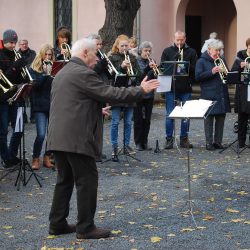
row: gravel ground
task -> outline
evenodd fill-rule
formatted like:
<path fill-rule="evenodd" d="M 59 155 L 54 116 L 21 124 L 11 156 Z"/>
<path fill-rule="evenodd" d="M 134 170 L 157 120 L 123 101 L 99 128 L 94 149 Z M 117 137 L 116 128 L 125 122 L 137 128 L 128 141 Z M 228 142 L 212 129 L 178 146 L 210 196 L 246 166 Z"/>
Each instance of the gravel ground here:
<path fill-rule="evenodd" d="M 56 237 L 48 237 L 48 218 L 56 177 L 56 172 L 43 168 L 38 173 L 43 179 L 41 189 L 33 175 L 26 186 L 21 185 L 19 192 L 14 185 L 18 172 L 13 172 L 0 181 L 0 250 L 17 250 L 54 249 L 116 250 L 183 249 L 250 249 L 250 205 L 249 196 L 250 188 L 249 167 L 250 157 L 248 148 L 241 153 L 239 158 L 231 147 L 222 153 L 218 151 L 210 152 L 205 149 L 203 120 L 192 120 L 190 127 L 190 139 L 194 145 L 194 149 L 190 151 L 191 183 L 191 200 L 189 202 L 187 166 L 187 151 L 182 149 L 163 150 L 164 140 L 164 127 L 165 111 L 162 106 L 155 106 L 153 112 L 149 143 L 154 149 L 157 139 L 162 152 L 156 154 L 152 151 L 139 152 L 135 155 L 141 162 L 134 160 L 129 157 L 120 156 L 120 163 L 109 161 L 98 165 L 99 173 L 99 181 L 98 204 L 96 215 L 96 225 L 114 230 L 114 236 L 108 239 L 76 241 L 75 234 Z M 233 133 L 233 124 L 236 119 L 235 114 L 227 114 L 224 133 L 224 143 L 229 143 L 236 139 L 236 134 Z M 26 130 L 26 141 L 27 157 L 30 162 L 32 146 L 35 135 L 35 126 L 27 123 Z M 104 154 L 111 155 L 111 146 L 109 140 L 110 121 L 105 122 Z M 69 222 L 74 223 L 76 219 L 76 201 L 74 193 L 72 198 Z M 179 132 L 179 121 L 177 121 L 177 135 Z M 122 139 L 122 123 L 120 129 L 120 136 Z M 0 170 L 0 176 L 4 174 L 4 170 Z"/>

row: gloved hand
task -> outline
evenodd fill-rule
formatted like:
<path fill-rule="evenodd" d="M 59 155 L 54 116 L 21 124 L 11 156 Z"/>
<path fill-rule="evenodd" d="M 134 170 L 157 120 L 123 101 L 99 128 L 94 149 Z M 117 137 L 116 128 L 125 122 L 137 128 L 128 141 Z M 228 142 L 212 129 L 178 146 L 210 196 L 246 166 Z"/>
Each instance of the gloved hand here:
<path fill-rule="evenodd" d="M 20 58 L 16 60 L 13 64 L 13 68 L 17 69 L 15 70 L 20 70 L 21 68 L 25 66 L 25 62 L 23 58 Z"/>

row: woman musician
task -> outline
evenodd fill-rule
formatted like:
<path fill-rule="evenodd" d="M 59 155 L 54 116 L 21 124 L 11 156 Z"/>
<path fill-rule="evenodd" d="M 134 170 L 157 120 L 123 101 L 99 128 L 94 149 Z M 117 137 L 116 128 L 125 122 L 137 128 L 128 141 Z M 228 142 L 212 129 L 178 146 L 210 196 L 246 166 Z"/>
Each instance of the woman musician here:
<path fill-rule="evenodd" d="M 46 44 L 41 47 L 39 52 L 35 58 L 31 66 L 30 73 L 33 79 L 34 79 L 32 91 L 33 105 L 33 110 L 35 119 L 36 129 L 37 134 L 34 142 L 33 149 L 33 154 L 32 169 L 37 171 L 40 167 L 40 156 L 42 148 L 43 142 L 45 138 L 47 130 L 49 116 L 50 102 L 50 94 L 52 81 L 53 79 L 50 75 L 52 67 L 53 62 L 55 59 L 53 50 L 52 46 Z M 50 152 L 46 151 L 45 152 L 43 160 L 43 165 L 48 168 L 51 168 L 55 166 L 50 162 Z"/>
<path fill-rule="evenodd" d="M 235 99 L 235 112 L 238 113 L 238 138 L 239 148 L 243 148 L 245 146 L 246 136 L 247 130 L 248 120 L 250 117 L 250 96 L 248 96 L 248 84 L 237 84 L 236 86 Z M 238 51 L 237 53 L 237 57 L 232 67 L 232 71 L 239 71 L 240 73 L 244 71 L 247 73 L 249 73 L 250 66 L 249 61 L 250 63 L 250 39 L 249 37 L 246 41 L 246 49 Z"/>
<path fill-rule="evenodd" d="M 140 71 L 135 56 L 127 54 L 129 47 L 129 38 L 125 35 L 119 35 L 115 41 L 112 48 L 110 57 L 109 58 L 112 63 L 119 73 L 126 74 L 127 77 L 124 83 L 124 87 L 134 86 L 138 83 Z M 113 151 L 112 152 L 112 161 L 118 161 L 118 128 L 120 119 L 120 115 L 123 110 L 124 114 L 125 123 L 124 128 L 125 138 L 125 146 L 128 153 L 131 154 L 135 153 L 131 147 L 129 146 L 131 134 L 132 120 L 133 114 L 133 110 L 135 103 L 124 104 L 123 102 L 118 104 L 112 105 L 112 111 L 111 134 L 111 142 Z M 114 75 L 113 82 L 116 80 Z"/>

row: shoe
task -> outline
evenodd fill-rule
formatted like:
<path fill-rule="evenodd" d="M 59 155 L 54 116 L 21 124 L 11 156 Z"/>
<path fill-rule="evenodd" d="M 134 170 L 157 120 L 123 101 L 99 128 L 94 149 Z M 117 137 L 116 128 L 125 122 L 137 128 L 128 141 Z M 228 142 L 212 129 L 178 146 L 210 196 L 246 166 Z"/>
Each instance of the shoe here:
<path fill-rule="evenodd" d="M 43 162 L 43 166 L 47 168 L 53 168 L 54 167 L 54 163 L 53 165 L 50 160 L 50 156 L 46 155 L 44 155 Z"/>
<path fill-rule="evenodd" d="M 126 147 L 126 150 L 129 155 L 136 154 L 136 152 L 128 145 L 124 146 Z"/>
<path fill-rule="evenodd" d="M 87 233 L 83 234 L 77 233 L 76 236 L 77 239 L 95 239 L 106 238 L 110 236 L 111 232 L 111 231 L 107 229 L 97 228 L 96 228 L 91 231 Z"/>
<path fill-rule="evenodd" d="M 118 147 L 113 147 L 112 156 L 112 158 L 111 158 L 113 162 L 118 162 L 119 161 L 118 156 Z"/>
<path fill-rule="evenodd" d="M 173 137 L 167 137 L 166 140 L 165 144 L 164 149 L 172 149 L 173 147 Z"/>
<path fill-rule="evenodd" d="M 11 164 L 12 163 L 8 160 L 4 161 L 2 161 L 2 167 L 6 169 L 11 168 L 15 165 Z"/>
<path fill-rule="evenodd" d="M 188 137 L 180 137 L 180 147 L 183 148 L 193 148 L 193 146 L 189 141 Z"/>
<path fill-rule="evenodd" d="M 57 235 L 68 234 L 76 232 L 76 225 L 74 224 L 67 224 L 67 226 L 59 229 L 54 229 L 50 228 L 49 230 L 49 234 L 52 235 Z"/>
<path fill-rule="evenodd" d="M 9 160 L 10 165 L 14 166 L 20 163 L 21 163 L 21 159 L 17 158 L 19 157 L 15 157 Z"/>
<path fill-rule="evenodd" d="M 32 163 L 32 169 L 35 170 L 39 170 L 40 168 L 40 159 L 38 158 L 33 158 Z"/>
<path fill-rule="evenodd" d="M 152 147 L 148 146 L 148 144 L 146 142 L 143 146 L 145 150 L 149 151 L 152 150 Z"/>
<path fill-rule="evenodd" d="M 224 149 L 223 145 L 220 143 L 213 143 L 214 148 L 217 149 Z"/>
<path fill-rule="evenodd" d="M 143 151 L 144 149 L 144 147 L 140 144 L 136 144 L 136 150 L 139 151 Z"/>
<path fill-rule="evenodd" d="M 206 145 L 206 149 L 210 151 L 216 150 L 215 149 L 215 148 L 213 144 L 211 143 L 207 144 Z"/>

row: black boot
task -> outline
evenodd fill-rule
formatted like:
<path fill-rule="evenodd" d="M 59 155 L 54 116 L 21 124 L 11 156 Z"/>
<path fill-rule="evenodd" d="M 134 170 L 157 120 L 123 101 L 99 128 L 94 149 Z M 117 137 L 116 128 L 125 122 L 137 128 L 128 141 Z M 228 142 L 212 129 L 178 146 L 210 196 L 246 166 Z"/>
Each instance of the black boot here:
<path fill-rule="evenodd" d="M 180 137 L 180 147 L 185 148 L 193 148 L 193 146 L 189 141 L 188 137 Z"/>
<path fill-rule="evenodd" d="M 172 149 L 173 147 L 173 137 L 167 137 L 166 140 L 165 144 L 164 149 Z"/>
<path fill-rule="evenodd" d="M 118 147 L 113 147 L 112 156 L 112 161 L 114 162 L 118 162 L 119 161 L 118 156 Z"/>

